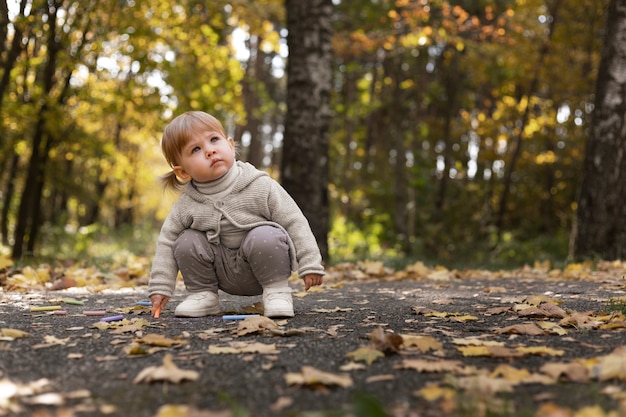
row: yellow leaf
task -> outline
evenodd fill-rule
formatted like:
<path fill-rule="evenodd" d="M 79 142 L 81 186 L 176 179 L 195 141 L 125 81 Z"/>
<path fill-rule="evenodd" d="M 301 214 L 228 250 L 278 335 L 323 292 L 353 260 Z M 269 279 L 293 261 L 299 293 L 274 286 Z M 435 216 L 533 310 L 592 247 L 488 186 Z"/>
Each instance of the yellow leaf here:
<path fill-rule="evenodd" d="M 384 353 L 374 348 L 370 347 L 361 347 L 356 350 L 348 353 L 347 352 L 346 356 L 351 358 L 355 361 L 362 361 L 369 365 L 379 358 L 384 357 Z"/>
<path fill-rule="evenodd" d="M 30 336 L 31 335 L 27 332 L 21 330 L 10 328 L 1 328 L 0 330 L 0 334 L 4 337 L 8 338 L 12 340 Z"/>
<path fill-rule="evenodd" d="M 320 386 L 338 386 L 344 388 L 348 388 L 352 386 L 353 382 L 350 376 L 346 374 L 335 374 L 321 371 L 309 366 L 303 366 L 301 369 L 301 373 L 289 373 L 285 374 L 285 380 L 288 385 L 293 385 Z"/>
<path fill-rule="evenodd" d="M 565 352 L 562 350 L 555 349 L 544 346 L 538 346 L 534 347 L 518 347 L 516 350 L 525 354 L 539 355 L 562 356 Z"/>
<path fill-rule="evenodd" d="M 419 349 L 421 353 L 425 353 L 431 350 L 435 351 L 442 350 L 443 346 L 438 340 L 431 336 L 426 336 L 407 334 L 401 334 L 403 341 L 403 345 L 406 347 L 416 346 Z"/>
<path fill-rule="evenodd" d="M 440 386 L 433 385 L 427 386 L 419 390 L 415 394 L 421 397 L 425 400 L 431 402 L 439 400 L 439 399 L 448 400 L 454 399 L 456 395 L 456 391 L 450 388 L 445 388 Z"/>
<path fill-rule="evenodd" d="M 412 369 L 424 373 L 454 372 L 459 372 L 461 369 L 462 362 L 454 360 L 442 360 L 436 361 L 421 359 L 406 359 L 394 368 L 399 369 Z"/>

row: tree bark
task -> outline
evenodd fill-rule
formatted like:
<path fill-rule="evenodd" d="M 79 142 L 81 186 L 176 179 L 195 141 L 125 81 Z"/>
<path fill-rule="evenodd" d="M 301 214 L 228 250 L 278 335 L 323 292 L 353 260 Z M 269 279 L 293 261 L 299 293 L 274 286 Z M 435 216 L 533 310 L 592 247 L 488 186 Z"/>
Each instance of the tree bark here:
<path fill-rule="evenodd" d="M 308 219 L 324 259 L 328 262 L 328 245 L 329 207 L 327 186 L 328 182 L 328 159 L 331 81 L 332 77 L 331 18 L 333 7 L 331 0 L 286 0 L 289 55 L 287 67 L 287 112 L 281 169 L 282 184 L 298 204 Z"/>
<path fill-rule="evenodd" d="M 586 148 L 582 182 L 579 197 L 576 224 L 574 231 L 573 257 L 578 258 L 597 257 L 608 260 L 619 259 L 626 259 L 626 79 L 626 0 L 612 0 L 609 7 L 604 47 L 597 78 L 596 91 L 596 100 L 591 129 Z"/>

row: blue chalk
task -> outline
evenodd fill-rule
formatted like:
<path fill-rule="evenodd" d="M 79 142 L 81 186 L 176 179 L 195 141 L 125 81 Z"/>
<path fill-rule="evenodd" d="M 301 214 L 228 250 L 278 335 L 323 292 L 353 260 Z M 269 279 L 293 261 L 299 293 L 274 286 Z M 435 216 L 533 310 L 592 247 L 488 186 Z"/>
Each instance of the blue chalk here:
<path fill-rule="evenodd" d="M 150 306 L 153 304 L 149 301 L 138 301 L 137 300 L 136 305 L 145 306 Z"/>
<path fill-rule="evenodd" d="M 257 317 L 260 315 L 256 314 L 251 314 L 253 315 L 225 315 L 221 318 L 225 321 L 232 320 L 243 320 L 250 317 Z"/>

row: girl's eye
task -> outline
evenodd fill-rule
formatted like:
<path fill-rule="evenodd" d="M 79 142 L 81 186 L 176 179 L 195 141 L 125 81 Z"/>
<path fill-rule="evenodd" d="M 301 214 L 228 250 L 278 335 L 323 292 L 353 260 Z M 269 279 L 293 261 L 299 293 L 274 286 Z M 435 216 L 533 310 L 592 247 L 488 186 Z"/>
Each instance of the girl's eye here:
<path fill-rule="evenodd" d="M 215 142 L 219 140 L 219 137 L 217 136 L 215 136 L 211 138 L 211 142 Z"/>
<path fill-rule="evenodd" d="M 200 151 L 201 149 L 201 148 L 197 146 L 195 147 L 191 150 L 191 153 L 194 153 Z"/>

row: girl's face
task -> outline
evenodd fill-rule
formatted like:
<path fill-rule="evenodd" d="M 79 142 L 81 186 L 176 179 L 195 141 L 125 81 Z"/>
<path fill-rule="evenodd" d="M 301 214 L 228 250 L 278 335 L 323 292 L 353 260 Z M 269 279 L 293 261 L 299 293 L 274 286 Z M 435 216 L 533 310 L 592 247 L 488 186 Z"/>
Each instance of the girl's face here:
<path fill-rule="evenodd" d="M 232 138 L 227 138 L 221 132 L 204 130 L 202 131 L 194 131 L 190 139 L 183 148 L 181 152 L 180 165 L 174 166 L 173 169 L 176 175 L 183 181 L 188 181 L 192 179 L 198 183 L 204 183 L 216 180 L 221 177 L 233 166 L 235 159 L 235 146 Z"/>

